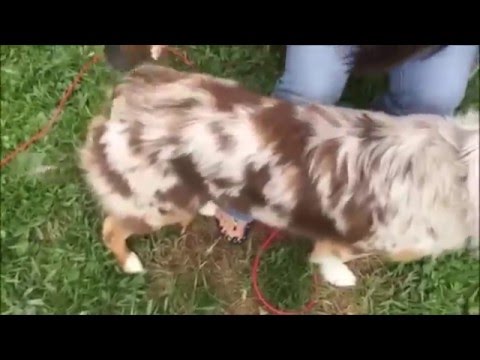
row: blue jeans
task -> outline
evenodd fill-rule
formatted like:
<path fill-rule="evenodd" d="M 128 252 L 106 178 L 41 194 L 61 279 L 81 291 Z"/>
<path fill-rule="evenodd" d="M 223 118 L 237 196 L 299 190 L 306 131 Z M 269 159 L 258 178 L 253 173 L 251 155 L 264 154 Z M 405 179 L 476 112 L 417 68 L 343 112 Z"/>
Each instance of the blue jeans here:
<path fill-rule="evenodd" d="M 479 49 L 478 45 L 451 45 L 427 59 L 411 59 L 392 70 L 389 75 L 389 89 L 373 103 L 373 108 L 395 115 L 405 115 L 413 113 L 424 113 L 444 115 L 452 115 L 463 99 L 473 67 L 478 58 Z M 342 60 L 347 52 L 353 50 L 353 45 L 289 45 L 287 49 L 285 70 L 275 87 L 273 96 L 297 103 L 317 102 L 324 104 L 335 104 L 340 99 L 349 76 L 348 69 Z M 227 213 L 239 220 L 250 222 L 252 217 L 237 212 L 232 209 L 226 209 Z"/>

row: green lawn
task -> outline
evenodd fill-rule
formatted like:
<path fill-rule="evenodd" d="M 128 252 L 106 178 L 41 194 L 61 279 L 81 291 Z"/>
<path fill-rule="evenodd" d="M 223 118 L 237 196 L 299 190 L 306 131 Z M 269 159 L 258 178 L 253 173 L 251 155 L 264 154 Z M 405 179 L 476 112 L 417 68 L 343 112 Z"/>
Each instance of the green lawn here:
<path fill-rule="evenodd" d="M 50 134 L 13 162 L 1 172 L 1 314 L 243 314 L 260 312 L 250 288 L 250 265 L 262 235 L 262 230 L 256 231 L 255 239 L 240 247 L 232 247 L 222 242 L 217 242 L 213 226 L 206 220 L 197 221 L 187 237 L 180 237 L 177 228 L 166 229 L 159 234 L 131 243 L 148 267 L 148 274 L 140 276 L 128 276 L 121 274 L 99 239 L 99 212 L 80 175 L 77 165 L 76 150 L 83 140 L 88 121 L 100 108 L 109 88 L 118 76 L 102 63 L 91 69 L 68 104 L 62 118 Z M 353 290 L 338 290 L 320 283 L 314 292 L 319 299 L 316 313 L 384 314 L 416 314 L 479 313 L 479 262 L 461 254 L 454 254 L 437 261 L 423 261 L 408 265 L 383 264 L 375 260 L 360 262 L 353 267 L 361 277 L 361 283 Z M 26 139 L 48 120 L 61 94 L 91 53 L 102 51 L 101 47 L 76 46 L 1 46 L 1 148 L 3 156 L 19 142 Z M 277 49 L 264 46 L 196 46 L 189 49 L 190 57 L 202 71 L 241 80 L 248 87 L 266 93 L 270 92 L 281 69 L 282 60 Z M 277 245 L 266 255 L 261 271 L 261 283 L 268 297 L 285 307 L 300 307 L 310 295 L 311 283 L 309 276 L 311 269 L 306 263 L 307 247 L 283 243 Z M 361 79 L 350 83 L 343 100 L 365 107 L 385 82 L 380 79 Z M 464 105 L 479 105 L 479 79 L 477 73 L 469 88 Z"/>

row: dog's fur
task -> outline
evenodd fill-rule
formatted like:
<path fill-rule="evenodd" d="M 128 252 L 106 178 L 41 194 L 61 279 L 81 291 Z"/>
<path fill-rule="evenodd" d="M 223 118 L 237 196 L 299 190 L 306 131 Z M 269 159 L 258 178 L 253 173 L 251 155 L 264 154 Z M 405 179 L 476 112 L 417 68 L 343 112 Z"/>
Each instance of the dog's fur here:
<path fill-rule="evenodd" d="M 116 89 L 109 118 L 99 116 L 92 123 L 81 157 L 87 180 L 107 214 L 103 229 L 104 241 L 126 273 L 143 271 L 142 263 L 127 247 L 126 240 L 132 234 L 147 234 L 167 225 L 180 223 L 185 229 L 198 212 L 212 216 L 216 206 L 235 208 L 268 225 L 310 237 L 315 243 L 310 260 L 319 264 L 324 279 L 337 286 L 355 285 L 355 277 L 344 263 L 359 256 L 379 254 L 396 261 L 407 261 L 464 248 L 470 235 L 478 238 L 479 200 L 479 145 L 478 112 L 459 116 L 452 122 L 438 116 L 420 115 L 404 117 L 393 117 L 382 113 L 317 105 L 299 106 L 250 92 L 233 81 L 200 74 L 190 74 L 155 65 L 142 65 L 131 72 Z M 463 120 L 474 120 L 472 128 L 460 124 Z"/>

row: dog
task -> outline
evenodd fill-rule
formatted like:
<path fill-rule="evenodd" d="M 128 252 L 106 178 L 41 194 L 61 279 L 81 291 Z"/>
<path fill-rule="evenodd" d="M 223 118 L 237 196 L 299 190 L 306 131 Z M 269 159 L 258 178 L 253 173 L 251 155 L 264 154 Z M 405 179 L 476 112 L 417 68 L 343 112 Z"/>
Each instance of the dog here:
<path fill-rule="evenodd" d="M 196 215 L 212 216 L 217 206 L 225 208 L 229 207 L 250 215 L 260 222 L 312 240 L 314 245 L 309 260 L 317 265 L 325 281 L 338 287 L 355 286 L 356 277 L 346 264 L 353 259 L 374 254 L 399 262 L 412 261 L 470 247 L 478 250 L 478 242 L 467 241 L 469 237 L 479 238 L 479 140 L 478 111 L 456 116 L 452 119 L 429 115 L 394 117 L 384 113 L 313 104 L 298 105 L 251 92 L 235 81 L 198 73 L 190 73 L 152 64 L 144 64 L 130 71 L 115 89 L 110 114 L 98 116 L 91 122 L 86 140 L 81 149 L 81 164 L 86 180 L 106 215 L 103 225 L 103 241 L 125 273 L 143 273 L 144 268 L 138 256 L 127 248 L 126 240 L 131 236 L 149 234 L 165 226 L 179 224 L 185 230 Z"/>

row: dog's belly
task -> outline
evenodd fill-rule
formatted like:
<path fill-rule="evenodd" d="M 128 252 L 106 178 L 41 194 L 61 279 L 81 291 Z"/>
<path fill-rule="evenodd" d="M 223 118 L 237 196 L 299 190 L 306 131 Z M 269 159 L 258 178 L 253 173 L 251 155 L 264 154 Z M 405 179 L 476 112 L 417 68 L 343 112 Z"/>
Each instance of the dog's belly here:
<path fill-rule="evenodd" d="M 265 178 L 266 173 L 261 170 L 252 172 L 247 180 L 241 183 L 235 183 L 221 182 L 211 179 L 207 181 L 210 200 L 223 209 L 231 209 L 252 217 L 257 221 L 273 227 L 285 230 L 303 237 L 307 237 L 313 240 L 324 239 L 322 238 L 337 239 L 342 242 L 353 243 L 364 238 L 370 228 L 370 223 L 367 218 L 366 221 L 349 224 L 346 230 L 348 236 L 337 226 L 338 221 L 328 216 L 322 207 L 318 194 L 310 183 L 301 184 L 293 194 L 286 194 L 275 189 L 279 182 L 282 182 L 282 178 L 277 178 L 273 182 L 271 178 Z M 344 231 L 346 225 L 342 223 Z"/>

